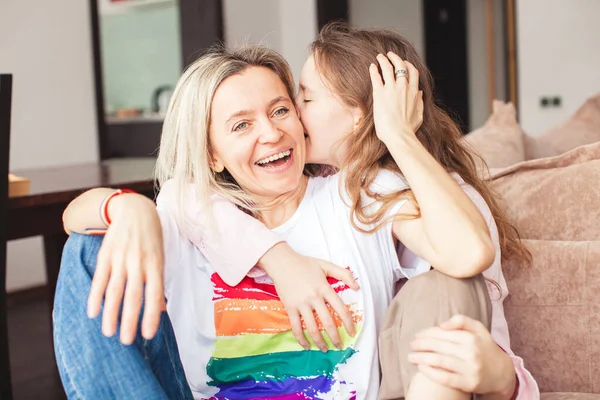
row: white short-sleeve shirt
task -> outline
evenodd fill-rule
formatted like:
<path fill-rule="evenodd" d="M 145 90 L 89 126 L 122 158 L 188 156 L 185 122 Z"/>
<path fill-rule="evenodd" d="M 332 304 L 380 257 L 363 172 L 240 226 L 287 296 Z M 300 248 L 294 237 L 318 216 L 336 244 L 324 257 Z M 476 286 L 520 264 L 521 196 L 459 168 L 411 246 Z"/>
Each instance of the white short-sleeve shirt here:
<path fill-rule="evenodd" d="M 331 283 L 349 309 L 357 326 L 357 336 L 348 336 L 340 321 L 336 321 L 344 344 L 342 350 L 331 347 L 326 354 L 314 347 L 307 351 L 297 343 L 291 331 L 287 315 L 271 281 L 267 278 L 246 278 L 236 287 L 227 286 L 215 272 L 201 252 L 179 234 L 173 217 L 159 205 L 165 239 L 165 288 L 168 310 L 175 332 L 186 376 L 196 399 L 248 399 L 252 398 L 307 399 L 376 399 L 379 387 L 379 369 L 377 340 L 384 314 L 394 295 L 394 285 L 400 278 L 414 275 L 429 269 L 428 265 L 411 264 L 411 269 L 402 269 L 392 234 L 391 221 L 373 234 L 362 233 L 351 225 L 349 204 L 340 193 L 340 174 L 328 177 L 309 179 L 305 195 L 294 215 L 285 223 L 273 230 L 300 254 L 327 260 L 351 270 L 361 289 L 356 292 L 340 282 Z M 405 188 L 406 184 L 399 176 L 384 170 L 377 178 L 372 190 L 382 193 Z M 388 213 L 396 213 L 403 203 L 399 201 Z M 377 203 L 365 198 L 365 204 L 376 207 Z"/>

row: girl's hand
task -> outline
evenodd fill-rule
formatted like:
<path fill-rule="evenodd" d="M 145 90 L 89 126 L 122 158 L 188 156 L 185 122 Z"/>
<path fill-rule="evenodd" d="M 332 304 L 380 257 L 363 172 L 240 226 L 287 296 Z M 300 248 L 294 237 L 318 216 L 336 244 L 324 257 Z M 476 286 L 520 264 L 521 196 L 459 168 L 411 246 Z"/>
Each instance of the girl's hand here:
<path fill-rule="evenodd" d="M 302 319 L 309 335 L 320 350 L 324 352 L 328 351 L 328 346 L 322 335 L 315 318 L 316 314 L 334 346 L 341 349 L 343 345 L 338 332 L 338 327 L 332 315 L 335 311 L 349 335 L 354 336 L 355 332 L 354 322 L 348 308 L 326 279 L 328 277 L 335 278 L 355 290 L 360 289 L 351 272 L 326 261 L 300 255 L 296 253 L 285 243 L 276 245 L 278 253 L 266 253 L 274 260 L 260 265 L 274 282 L 279 296 L 289 316 L 292 329 L 298 343 L 306 349 L 311 347 L 303 332 Z M 270 269 L 266 264 L 274 265 Z"/>
<path fill-rule="evenodd" d="M 88 300 L 88 317 L 93 318 L 98 317 L 104 297 L 104 306 L 102 318 L 102 331 L 105 336 L 111 336 L 115 334 L 122 300 L 123 304 L 121 319 L 120 341 L 124 344 L 131 344 L 135 340 L 141 307 L 144 301 L 144 313 L 142 323 L 142 335 L 147 339 L 154 337 L 159 326 L 161 313 L 165 308 L 163 277 L 164 250 L 161 224 L 154 204 L 150 199 L 138 194 L 121 194 L 110 201 L 108 212 L 113 221 L 107 230 L 98 255 L 97 265 Z"/>
<path fill-rule="evenodd" d="M 411 344 L 412 352 L 409 356 L 409 361 L 418 365 L 419 371 L 430 379 L 443 385 L 469 393 L 484 394 L 486 398 L 503 399 L 511 399 L 514 393 L 516 385 L 516 373 L 511 359 L 494 341 L 487 329 L 478 321 L 459 315 L 442 324 L 438 327 L 430 328 L 419 333 Z"/>
<path fill-rule="evenodd" d="M 389 138 L 402 132 L 414 135 L 420 127 L 423 121 L 423 104 L 422 91 L 419 91 L 419 72 L 410 62 L 404 61 L 394 53 L 390 52 L 385 56 L 380 54 L 376 57 L 382 72 L 381 75 L 375 64 L 371 64 L 369 69 L 373 90 L 373 105 L 374 119 L 377 136 L 386 144 Z"/>

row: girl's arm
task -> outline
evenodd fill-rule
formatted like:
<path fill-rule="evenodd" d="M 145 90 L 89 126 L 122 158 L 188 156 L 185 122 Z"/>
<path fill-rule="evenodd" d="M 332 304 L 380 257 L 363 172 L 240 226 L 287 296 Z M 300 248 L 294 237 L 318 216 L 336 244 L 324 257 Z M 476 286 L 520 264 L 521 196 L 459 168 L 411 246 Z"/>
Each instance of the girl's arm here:
<path fill-rule="evenodd" d="M 355 289 L 359 289 L 349 271 L 325 261 L 299 255 L 259 221 L 238 209 L 235 205 L 216 195 L 211 196 L 212 225 L 209 224 L 207 212 L 200 208 L 193 185 L 187 185 L 184 189 L 184 199 L 183 203 L 185 220 L 180 227 L 183 236 L 191 240 L 205 255 L 215 270 L 228 285 L 235 286 L 248 274 L 255 276 L 266 273 L 273 281 L 289 316 L 293 332 L 298 342 L 306 348 L 311 347 L 303 334 L 302 319 L 309 334 L 320 349 L 326 351 L 327 345 L 317 325 L 314 315 L 315 310 L 333 343 L 339 348 L 342 344 L 335 322 L 326 304 L 329 303 L 333 309 L 341 318 L 348 333 L 354 336 L 355 328 L 349 311 L 327 281 L 328 276 L 342 281 Z M 176 207 L 179 196 L 174 181 L 168 181 L 162 186 L 157 202 L 159 206 L 170 208 Z"/>
<path fill-rule="evenodd" d="M 485 222 L 476 207 L 455 181 L 429 153 L 416 137 L 415 132 L 422 120 L 422 99 L 418 87 L 418 71 L 410 63 L 402 61 L 396 54 L 388 53 L 389 59 L 381 54 L 377 57 L 381 67 L 385 84 L 375 65 L 371 65 L 370 72 L 373 88 L 374 116 L 377 135 L 385 144 L 408 182 L 419 208 L 412 202 L 405 203 L 399 210 L 399 214 L 415 214 L 420 211 L 420 217 L 415 219 L 397 219 L 393 225 L 393 233 L 402 243 L 420 257 L 430 262 L 433 267 L 450 276 L 459 278 L 474 276 L 489 267 L 494 259 L 495 251 Z M 405 69 L 409 71 L 409 79 L 402 77 L 394 79 L 394 69 Z"/>
<path fill-rule="evenodd" d="M 540 394 L 538 386 L 532 375 L 525 367 L 523 359 L 514 354 L 510 346 L 510 340 L 508 327 L 504 313 L 503 302 L 508 294 L 508 288 L 501 267 L 501 258 L 498 231 L 492 213 L 484 199 L 473 187 L 466 185 L 460 186 L 473 202 L 485 219 L 493 242 L 497 250 L 497 254 L 492 266 L 483 273 L 484 277 L 495 284 L 488 282 L 488 288 L 492 304 L 492 315 L 491 334 L 484 329 L 477 329 L 477 323 L 465 317 L 462 321 L 452 321 L 442 324 L 441 328 L 446 329 L 449 336 L 454 331 L 464 337 L 466 333 L 470 338 L 469 342 L 470 350 L 462 352 L 463 355 L 476 353 L 480 355 L 477 361 L 480 380 L 468 384 L 484 390 L 483 399 L 492 400 L 508 399 L 525 400 L 540 400 Z M 433 347 L 438 349 L 443 342 L 438 339 L 437 346 L 434 338 L 429 339 L 429 350 L 423 349 L 429 353 Z M 499 385 L 486 389 L 482 385 L 485 380 Z M 471 374 L 459 375 L 452 375 L 459 378 L 463 377 L 463 383 L 471 376 L 478 376 Z M 448 356 L 438 351 L 439 358 L 454 359 L 454 356 Z M 414 264 L 421 261 L 412 257 L 406 257 Z M 450 378 L 435 374 L 439 378 Z"/>

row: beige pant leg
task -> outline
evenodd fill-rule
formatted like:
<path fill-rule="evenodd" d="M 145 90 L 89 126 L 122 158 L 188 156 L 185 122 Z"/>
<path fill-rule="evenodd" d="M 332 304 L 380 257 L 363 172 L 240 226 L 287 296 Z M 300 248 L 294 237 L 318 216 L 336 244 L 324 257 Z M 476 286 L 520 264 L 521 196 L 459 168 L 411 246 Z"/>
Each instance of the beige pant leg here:
<path fill-rule="evenodd" d="M 383 400 L 394 399 L 402 399 L 408 391 L 408 386 L 418 369 L 407 360 L 410 349 L 410 343 L 418 332 L 436 326 L 458 313 L 482 322 L 489 330 L 491 323 L 491 304 L 485 281 L 482 275 L 465 279 L 452 278 L 435 270 L 432 270 L 407 281 L 394 299 L 386 313 L 379 341 L 379 352 L 382 375 L 382 380 L 379 397 Z"/>

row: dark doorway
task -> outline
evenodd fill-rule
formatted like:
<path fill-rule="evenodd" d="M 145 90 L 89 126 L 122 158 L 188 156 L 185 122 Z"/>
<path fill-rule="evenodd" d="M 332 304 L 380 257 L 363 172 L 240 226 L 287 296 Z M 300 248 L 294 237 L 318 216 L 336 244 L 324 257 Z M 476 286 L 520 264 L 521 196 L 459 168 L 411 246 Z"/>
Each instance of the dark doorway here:
<path fill-rule="evenodd" d="M 99 5 L 103 0 L 89 0 L 91 17 L 91 25 L 95 89 L 99 147 L 101 160 L 119 157 L 141 157 L 154 155 L 159 144 L 162 126 L 162 120 L 144 120 L 133 123 L 107 123 L 106 119 L 102 64 L 102 50 Z M 223 41 L 223 27 L 222 0 L 179 0 L 176 2 L 179 13 L 179 21 L 182 68 L 184 69 L 204 51 L 212 45 Z M 157 98 L 160 93 L 158 86 L 155 92 Z"/>
<path fill-rule="evenodd" d="M 466 0 L 454 0 L 450 2 L 446 0 L 423 0 L 423 7 L 426 62 L 434 77 L 437 97 L 441 106 L 448 111 L 459 124 L 464 134 L 468 131 L 470 122 L 469 115 L 468 74 L 467 43 L 467 19 Z"/>
<path fill-rule="evenodd" d="M 328 23 L 334 21 L 348 21 L 349 15 L 349 11 L 348 0 L 317 0 L 317 11 L 318 29 L 320 30 Z"/>

